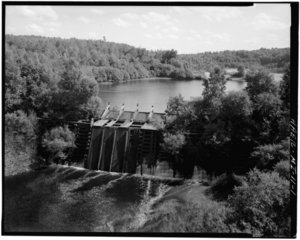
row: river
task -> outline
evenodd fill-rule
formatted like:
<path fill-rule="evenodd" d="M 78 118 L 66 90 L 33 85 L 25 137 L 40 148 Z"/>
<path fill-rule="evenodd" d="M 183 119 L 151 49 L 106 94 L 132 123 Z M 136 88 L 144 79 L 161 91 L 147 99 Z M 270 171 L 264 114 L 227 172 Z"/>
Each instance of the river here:
<path fill-rule="evenodd" d="M 152 105 L 154 105 L 154 112 L 164 112 L 166 108 L 168 99 L 181 94 L 185 100 L 189 100 L 192 98 L 196 98 L 201 96 L 204 89 L 203 81 L 197 80 L 192 80 L 188 81 L 184 80 L 162 79 L 152 79 L 150 80 L 135 80 L 122 83 L 104 84 L 100 84 L 100 96 L 106 105 L 109 101 L 111 106 L 115 106 L 120 107 L 124 102 L 126 110 L 136 110 L 136 104 L 139 103 L 139 111 L 150 111 Z M 246 87 L 246 83 L 243 81 L 228 81 L 226 84 L 226 92 L 233 91 L 239 91 Z"/>

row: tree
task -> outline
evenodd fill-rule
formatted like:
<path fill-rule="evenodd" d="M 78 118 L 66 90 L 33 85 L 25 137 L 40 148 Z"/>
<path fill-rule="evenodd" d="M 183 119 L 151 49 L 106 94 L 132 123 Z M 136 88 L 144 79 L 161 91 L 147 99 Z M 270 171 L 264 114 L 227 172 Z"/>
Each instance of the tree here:
<path fill-rule="evenodd" d="M 176 175 L 176 171 L 177 165 L 178 165 L 181 158 L 180 156 L 180 152 L 183 147 L 185 144 L 185 137 L 182 133 L 178 132 L 174 134 L 172 134 L 167 132 L 163 134 L 163 139 L 162 148 L 167 152 L 173 157 L 172 163 L 173 169 L 173 177 L 177 176 Z"/>
<path fill-rule="evenodd" d="M 244 119 L 248 117 L 252 114 L 252 104 L 248 95 L 247 92 L 239 91 L 241 92 L 231 92 L 224 96 L 222 100 L 221 114 L 224 119 L 231 119 L 229 120 L 240 119 L 238 120 Z"/>
<path fill-rule="evenodd" d="M 239 65 L 237 69 L 238 71 L 237 76 L 240 77 L 244 77 L 245 75 L 245 70 L 244 66 L 240 65 Z"/>
<path fill-rule="evenodd" d="M 215 71 L 210 74 L 210 78 L 209 79 L 205 79 L 203 83 L 204 85 L 203 98 L 206 99 L 216 98 L 220 98 L 224 95 L 225 91 L 225 87 L 226 81 L 225 77 L 220 68 L 216 68 L 213 70 Z"/>
<path fill-rule="evenodd" d="M 254 106 L 253 114 L 252 118 L 254 121 L 257 134 L 257 139 L 260 142 L 268 142 L 276 140 L 278 141 L 280 136 L 278 135 L 279 130 L 282 113 L 281 106 L 281 101 L 278 95 L 266 92 L 256 95 L 253 106 Z"/>
<path fill-rule="evenodd" d="M 167 120 L 166 129 L 168 129 L 171 131 L 185 130 L 190 124 L 192 119 L 192 109 L 188 102 L 183 99 L 182 95 L 178 94 L 180 95 L 174 97 L 170 97 L 168 101 L 166 111 L 165 111 L 167 115 Z"/>
<path fill-rule="evenodd" d="M 247 83 L 246 91 L 247 91 L 251 99 L 255 102 L 256 98 L 256 96 L 262 93 L 269 93 L 275 95 L 277 95 L 278 91 L 278 88 L 274 81 L 268 72 L 263 70 L 261 70 L 257 72 L 251 72 L 247 74 L 245 79 Z"/>
<path fill-rule="evenodd" d="M 40 68 L 27 64 L 21 66 L 21 71 L 20 75 L 22 79 L 24 85 L 23 86 L 22 92 L 20 95 L 22 102 L 21 106 L 24 111 L 28 113 L 31 110 L 35 111 L 38 116 L 42 116 L 47 113 L 51 103 L 52 99 L 51 93 L 56 90 L 56 84 L 51 81 L 48 75 L 44 69 Z"/>
<path fill-rule="evenodd" d="M 90 116 L 96 119 L 100 119 L 104 109 L 105 109 L 105 107 L 101 99 L 97 96 L 92 96 L 87 102 L 87 103 L 82 106 L 82 111 L 86 111 L 88 116 Z"/>
<path fill-rule="evenodd" d="M 234 223 L 240 231 L 250 233 L 257 237 L 267 237 L 290 236 L 290 226 L 289 222 L 290 214 L 290 198 L 289 181 L 280 177 L 277 172 L 265 173 L 258 170 L 254 169 L 244 178 L 241 186 L 237 186 L 234 190 L 234 193 L 229 197 L 228 202 L 233 211 L 231 215 L 228 219 L 228 223 Z"/>
<path fill-rule="evenodd" d="M 259 168 L 264 169 L 271 169 L 275 166 L 274 165 L 281 161 L 288 161 L 289 159 L 289 140 L 285 140 L 278 144 L 269 144 L 257 146 L 254 150 L 251 155 L 251 158 L 256 162 L 256 166 Z"/>
<path fill-rule="evenodd" d="M 172 50 L 164 51 L 162 55 L 162 63 L 169 63 L 171 59 L 176 58 L 177 56 L 177 51 L 173 49 Z"/>
<path fill-rule="evenodd" d="M 57 127 L 52 129 L 44 134 L 42 142 L 42 146 L 46 148 L 46 150 L 50 152 L 49 161 L 51 162 L 57 159 L 65 160 L 67 158 L 67 154 L 66 151 L 71 148 L 75 148 L 75 135 L 72 131 L 68 130 L 70 129 L 66 126 L 62 127 Z"/>
<path fill-rule="evenodd" d="M 76 119 L 86 117 L 85 113 L 81 111 L 82 105 L 87 103 L 90 98 L 98 94 L 98 84 L 94 79 L 90 78 L 82 77 L 81 72 L 79 71 L 77 63 L 71 60 L 72 61 L 67 62 L 65 70 L 62 75 L 60 82 L 58 83 L 59 89 L 55 94 L 54 92 L 53 112 L 54 116 L 62 117 L 66 119 Z"/>
<path fill-rule="evenodd" d="M 285 160 L 283 160 L 279 162 L 275 165 L 274 169 L 276 173 L 277 172 L 279 175 L 281 177 L 289 181 L 290 181 L 290 162 Z"/>
<path fill-rule="evenodd" d="M 282 100 L 285 107 L 285 108 L 289 110 L 290 106 L 290 66 L 288 65 L 285 70 L 285 72 L 282 80 L 280 84 L 280 95 Z"/>

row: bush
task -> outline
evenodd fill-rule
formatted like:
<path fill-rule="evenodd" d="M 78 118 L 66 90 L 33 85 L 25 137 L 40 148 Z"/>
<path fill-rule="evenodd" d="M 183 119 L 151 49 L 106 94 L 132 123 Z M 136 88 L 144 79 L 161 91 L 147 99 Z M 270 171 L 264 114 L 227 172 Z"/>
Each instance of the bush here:
<path fill-rule="evenodd" d="M 50 154 L 49 160 L 52 161 L 58 158 L 63 160 L 66 159 L 67 155 L 65 152 L 67 150 L 75 147 L 75 135 L 72 131 L 68 130 L 70 129 L 66 126 L 62 127 L 57 127 L 45 133 L 43 137 L 42 144 Z"/>
<path fill-rule="evenodd" d="M 242 182 L 242 177 L 234 174 L 227 174 L 225 173 L 217 177 L 217 179 L 213 182 L 209 191 L 212 193 L 215 198 L 220 199 L 225 199 L 231 194 L 234 192 L 234 188 L 237 186 L 241 186 Z"/>
<path fill-rule="evenodd" d="M 10 113 L 5 114 L 5 175 L 11 175 L 23 172 L 24 171 L 29 170 L 30 165 L 34 162 L 36 153 L 37 121 L 36 115 L 33 113 L 27 114 L 20 110 Z"/>
<path fill-rule="evenodd" d="M 290 226 L 289 227 L 290 209 L 290 201 L 289 182 L 285 179 L 281 178 L 277 172 L 264 173 L 254 168 L 243 180 L 242 185 L 235 188 L 233 195 L 230 196 L 228 202 L 233 211 L 231 215 L 228 219 L 229 223 L 234 223 L 240 231 L 254 234 L 254 236 L 259 237 L 289 236 Z"/>
<path fill-rule="evenodd" d="M 190 205 L 183 209 L 183 215 L 185 219 L 186 224 L 182 230 L 186 232 L 192 232 L 213 233 L 226 233 L 230 232 L 229 226 L 226 223 L 227 215 L 231 210 L 221 203 L 211 202 L 203 206 L 195 204 Z"/>
<path fill-rule="evenodd" d="M 28 115 L 22 111 L 20 110 L 10 113 L 5 114 L 5 133 L 8 134 L 13 134 L 14 138 L 19 142 L 33 142 L 36 138 L 36 133 L 37 119 L 35 114 L 31 113 Z"/>
<path fill-rule="evenodd" d="M 284 140 L 286 141 L 283 141 L 279 144 L 273 144 L 263 145 L 256 147 L 254 152 L 252 152 L 251 156 L 256 162 L 258 168 L 263 169 L 267 168 L 268 169 L 272 169 L 276 163 L 277 163 L 282 160 L 289 160 L 289 147 L 287 144 L 288 140 Z"/>
<path fill-rule="evenodd" d="M 289 161 L 281 161 L 279 162 L 275 165 L 274 170 L 278 173 L 280 177 L 285 178 L 287 180 L 291 179 L 290 178 L 290 165 Z"/>

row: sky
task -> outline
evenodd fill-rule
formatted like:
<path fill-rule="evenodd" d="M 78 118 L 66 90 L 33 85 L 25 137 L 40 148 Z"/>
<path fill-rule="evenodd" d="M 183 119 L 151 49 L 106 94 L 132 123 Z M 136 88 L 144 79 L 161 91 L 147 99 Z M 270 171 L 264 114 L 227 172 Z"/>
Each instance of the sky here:
<path fill-rule="evenodd" d="M 281 48 L 290 46 L 290 36 L 291 12 L 289 4 L 256 4 L 250 7 L 189 7 L 161 6 L 157 7 L 151 6 L 33 6 L 6 6 L 6 34 L 23 35 L 35 35 L 53 37 L 103 40 L 104 35 L 108 42 L 125 43 L 137 47 L 141 47 L 150 50 L 158 50 L 175 49 L 180 53 L 196 53 L 208 51 L 239 50 L 250 50 L 262 48 Z"/>

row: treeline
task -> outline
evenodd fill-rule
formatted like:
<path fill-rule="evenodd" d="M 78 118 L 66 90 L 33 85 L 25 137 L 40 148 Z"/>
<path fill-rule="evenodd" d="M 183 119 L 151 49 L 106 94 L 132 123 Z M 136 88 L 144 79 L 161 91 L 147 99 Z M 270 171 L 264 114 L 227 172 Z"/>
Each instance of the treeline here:
<path fill-rule="evenodd" d="M 36 68 L 42 68 L 50 72 L 53 78 L 57 78 L 64 71 L 63 67 L 66 61 L 71 59 L 77 63 L 83 75 L 93 78 L 99 83 L 104 82 L 118 82 L 136 79 L 154 77 L 168 77 L 186 79 L 191 79 L 193 76 L 186 62 L 177 58 L 177 51 L 173 50 L 161 51 L 151 51 L 141 48 L 137 48 L 124 44 L 120 44 L 98 40 L 97 41 L 91 40 L 66 39 L 29 36 L 20 36 L 6 35 L 5 43 L 6 53 L 6 58 L 12 58 L 19 69 L 25 64 L 33 66 Z"/>
<path fill-rule="evenodd" d="M 183 54 L 179 56 L 179 59 L 187 62 L 191 69 L 203 69 L 210 72 L 216 67 L 223 68 L 237 68 L 241 66 L 248 69 L 255 69 L 264 68 L 271 72 L 278 72 L 282 73 L 290 61 L 290 48 L 276 48 L 268 49 L 262 48 L 258 50 L 248 51 L 244 50 L 234 51 L 209 52 L 194 54 Z"/>
<path fill-rule="evenodd" d="M 185 79 L 204 78 L 204 71 L 211 72 L 217 66 L 221 68 L 236 68 L 239 66 L 246 68 L 266 68 L 272 71 L 279 72 L 283 72 L 285 65 L 289 62 L 290 54 L 290 48 L 276 49 L 263 49 L 252 51 L 236 51 L 208 52 L 196 54 L 183 54 L 179 55 L 176 50 L 156 51 L 149 51 L 143 48 L 136 48 L 125 44 L 121 44 L 99 40 L 87 40 L 52 38 L 32 36 L 22 36 L 6 35 L 5 43 L 6 53 L 6 57 L 12 58 L 19 69 L 25 64 L 29 64 L 35 67 L 41 68 L 50 72 L 52 78 L 57 78 L 64 71 L 63 66 L 65 62 L 71 59 L 78 63 L 80 69 L 83 75 L 93 78 L 98 82 L 114 82 L 127 81 L 133 79 L 156 77 L 167 77 Z"/>

